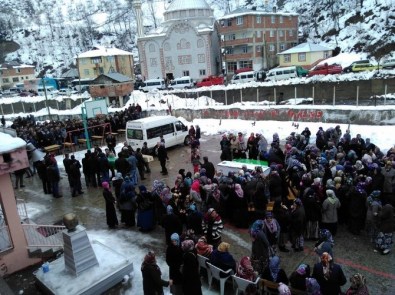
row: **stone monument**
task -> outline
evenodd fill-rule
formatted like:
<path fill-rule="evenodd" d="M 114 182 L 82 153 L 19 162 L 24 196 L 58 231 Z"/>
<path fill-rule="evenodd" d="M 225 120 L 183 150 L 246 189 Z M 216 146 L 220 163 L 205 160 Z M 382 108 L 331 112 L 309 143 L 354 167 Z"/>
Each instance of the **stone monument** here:
<path fill-rule="evenodd" d="M 70 213 L 63 216 L 63 222 L 68 230 L 63 232 L 64 250 L 64 254 L 65 268 L 72 273 L 77 276 L 82 272 L 94 266 L 99 264 L 97 258 L 90 242 L 88 236 L 84 227 L 78 224 L 78 219 L 74 213 Z"/>

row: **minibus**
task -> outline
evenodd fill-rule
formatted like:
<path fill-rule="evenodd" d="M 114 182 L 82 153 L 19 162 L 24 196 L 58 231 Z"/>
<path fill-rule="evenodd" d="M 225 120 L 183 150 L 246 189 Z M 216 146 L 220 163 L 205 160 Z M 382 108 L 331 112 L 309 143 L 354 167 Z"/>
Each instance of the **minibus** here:
<path fill-rule="evenodd" d="M 166 89 L 166 84 L 164 80 L 165 79 L 150 79 L 143 82 L 139 89 L 140 90 L 144 92 L 149 92 L 150 90 L 157 89 L 162 90 Z"/>
<path fill-rule="evenodd" d="M 184 77 L 173 79 L 175 80 L 172 80 L 168 88 L 171 89 L 189 89 L 194 87 L 195 85 L 195 84 L 192 79 L 188 76 L 184 76 Z"/>
<path fill-rule="evenodd" d="M 255 72 L 253 71 L 247 71 L 249 72 L 244 72 L 237 74 L 233 76 L 230 82 L 232 84 L 237 84 L 249 82 L 255 81 Z"/>

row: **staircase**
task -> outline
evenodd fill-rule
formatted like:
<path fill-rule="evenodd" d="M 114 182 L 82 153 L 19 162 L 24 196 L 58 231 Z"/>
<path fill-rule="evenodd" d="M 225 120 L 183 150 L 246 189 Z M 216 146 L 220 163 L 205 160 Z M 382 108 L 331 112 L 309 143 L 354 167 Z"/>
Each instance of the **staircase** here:
<path fill-rule="evenodd" d="M 25 203 L 23 199 L 17 199 L 17 206 L 22 225 L 28 246 L 27 245 L 29 257 L 34 258 L 51 258 L 57 256 L 63 252 L 63 241 L 62 232 L 66 227 L 62 225 L 42 225 L 36 224 L 29 219 L 26 208 Z"/>

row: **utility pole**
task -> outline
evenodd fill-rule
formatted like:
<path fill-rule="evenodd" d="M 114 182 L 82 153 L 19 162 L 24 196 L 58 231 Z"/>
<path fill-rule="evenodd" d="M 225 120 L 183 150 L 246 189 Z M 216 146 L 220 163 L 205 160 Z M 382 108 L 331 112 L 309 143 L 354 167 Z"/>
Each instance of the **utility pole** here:
<path fill-rule="evenodd" d="M 48 115 L 50 120 L 52 121 L 52 118 L 48 104 L 48 99 L 46 90 L 45 81 L 44 77 L 42 77 L 42 81 L 44 92 L 45 99 Z"/>

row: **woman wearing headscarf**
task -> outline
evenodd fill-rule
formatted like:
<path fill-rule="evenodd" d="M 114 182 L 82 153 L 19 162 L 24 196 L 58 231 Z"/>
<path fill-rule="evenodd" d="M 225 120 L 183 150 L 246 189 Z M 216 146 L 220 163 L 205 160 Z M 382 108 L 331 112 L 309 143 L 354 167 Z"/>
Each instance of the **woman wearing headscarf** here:
<path fill-rule="evenodd" d="M 322 222 L 321 227 L 327 229 L 331 232 L 333 236 L 335 236 L 337 232 L 337 226 L 338 218 L 337 213 L 338 207 L 339 209 L 341 205 L 339 200 L 336 196 L 333 190 L 329 189 L 325 191 L 327 197 L 324 201 L 322 205 Z"/>
<path fill-rule="evenodd" d="M 161 271 L 158 265 L 157 265 L 155 253 L 153 251 L 149 251 L 147 255 L 144 258 L 144 260 L 141 266 L 141 270 L 143 279 L 143 287 L 144 295 L 164 295 L 163 287 L 167 287 L 172 286 L 173 282 L 172 280 L 166 281 L 161 278 Z"/>
<path fill-rule="evenodd" d="M 136 198 L 137 208 L 137 225 L 140 231 L 147 231 L 151 230 L 155 227 L 154 216 L 154 200 L 151 193 L 147 189 L 144 185 L 139 185 L 139 193 Z"/>
<path fill-rule="evenodd" d="M 263 279 L 277 283 L 283 283 L 287 285 L 289 281 L 287 276 L 285 272 L 281 267 L 280 269 L 280 259 L 278 256 L 274 256 L 269 259 L 269 264 L 265 269 L 261 277 Z"/>
<path fill-rule="evenodd" d="M 126 227 L 130 227 L 135 226 L 135 213 L 137 208 L 135 188 L 131 180 L 127 177 L 125 177 L 125 179 L 123 183 L 122 183 L 120 195 L 119 200 L 119 205 L 121 213 L 121 222 L 123 222 L 124 223 Z"/>
<path fill-rule="evenodd" d="M 350 279 L 351 285 L 347 291 L 346 290 L 346 295 L 369 295 L 369 293 L 368 289 L 366 285 L 366 279 L 362 274 L 358 273 L 355 273 Z"/>
<path fill-rule="evenodd" d="M 263 230 L 263 220 L 256 220 L 252 225 L 249 232 L 252 240 L 252 244 L 251 259 L 254 270 L 258 272 L 258 274 L 262 274 L 268 262 L 270 245 L 265 233 Z"/>
<path fill-rule="evenodd" d="M 170 238 L 172 243 L 167 247 L 166 252 L 166 262 L 169 267 L 169 279 L 173 280 L 173 284 L 170 289 L 173 295 L 183 295 L 182 288 L 182 275 L 180 271 L 180 268 L 183 262 L 183 251 L 180 245 L 180 238 L 177 233 L 173 233 Z"/>
<path fill-rule="evenodd" d="M 393 206 L 390 204 L 386 204 L 382 209 L 379 215 L 379 220 L 380 218 L 378 232 L 376 239 L 376 248 L 384 255 L 390 253 L 393 243 L 393 233 L 395 229 L 394 210 Z"/>
<path fill-rule="evenodd" d="M 182 288 L 184 294 L 198 295 L 202 295 L 200 275 L 200 269 L 199 264 L 197 258 L 195 246 L 194 242 L 191 240 L 184 240 L 181 245 L 181 247 L 184 253 L 182 257 L 183 261 L 182 272 Z"/>
<path fill-rule="evenodd" d="M 236 183 L 233 190 L 232 191 L 228 200 L 231 204 L 231 207 L 233 211 L 231 218 L 235 226 L 241 228 L 248 228 L 248 212 L 247 199 L 245 198 L 243 189 L 239 183 Z"/>
<path fill-rule="evenodd" d="M 366 215 L 366 201 L 367 197 L 366 188 L 365 178 L 361 177 L 358 181 L 357 185 L 350 190 L 349 197 L 349 218 L 348 229 L 351 233 L 355 235 L 359 235 L 361 230 L 364 228 L 364 224 Z"/>
<path fill-rule="evenodd" d="M 276 219 L 273 218 L 272 212 L 266 212 L 266 217 L 263 222 L 263 229 L 265 233 L 270 245 L 272 249 L 268 249 L 271 253 L 275 253 L 276 251 L 276 246 L 278 243 L 279 238 L 281 230 L 280 231 L 280 226 Z"/>
<path fill-rule="evenodd" d="M 165 183 L 160 180 L 155 179 L 152 186 L 152 191 L 151 191 L 154 201 L 154 215 L 155 221 L 157 224 L 161 224 L 162 220 L 166 213 L 166 208 L 163 204 L 162 200 L 161 199 L 161 194 L 163 190 L 165 187 Z"/>
<path fill-rule="evenodd" d="M 201 255 L 208 258 L 211 254 L 213 250 L 213 246 L 207 243 L 207 240 L 205 236 L 203 236 L 199 238 L 197 243 L 196 243 L 195 247 L 197 251 L 197 254 Z"/>
<path fill-rule="evenodd" d="M 322 295 L 321 291 L 320 286 L 318 283 L 316 279 L 312 278 L 307 278 L 305 279 L 306 291 L 307 295 Z"/>
<path fill-rule="evenodd" d="M 341 288 L 347 281 L 340 265 L 336 264 L 332 262 L 332 257 L 326 252 L 321 255 L 321 262 L 315 264 L 314 267 L 312 277 L 316 279 L 320 286 L 323 295 L 336 295 L 341 294 Z"/>
<path fill-rule="evenodd" d="M 305 228 L 305 211 L 302 202 L 299 198 L 297 198 L 292 206 L 291 219 L 290 230 L 292 246 L 296 252 L 303 251 L 304 249 L 304 239 L 303 235 Z"/>
<path fill-rule="evenodd" d="M 169 245 L 171 244 L 171 240 L 170 238 L 173 233 L 177 233 L 180 236 L 182 234 L 183 226 L 179 217 L 175 214 L 174 215 L 173 209 L 169 204 L 166 209 L 167 209 L 167 215 L 163 218 L 162 222 L 162 226 L 165 230 L 166 244 Z"/>
<path fill-rule="evenodd" d="M 237 268 L 236 276 L 244 279 L 250 281 L 255 282 L 256 278 L 257 278 L 257 274 L 254 270 L 252 266 L 250 257 L 246 256 L 244 256 L 240 261 Z"/>
<path fill-rule="evenodd" d="M 378 232 L 379 220 L 379 212 L 381 211 L 382 207 L 382 203 L 380 197 L 381 193 L 382 192 L 378 190 L 374 190 L 368 197 L 366 201 L 366 206 L 367 210 L 366 215 L 366 230 L 368 234 L 370 237 L 371 242 L 374 242 Z"/>
<path fill-rule="evenodd" d="M 210 263 L 225 271 L 232 269 L 235 274 L 236 270 L 236 262 L 232 255 L 229 252 L 230 244 L 229 244 L 225 242 L 221 242 L 218 247 L 218 248 L 214 250 L 211 254 L 209 258 Z"/>
<path fill-rule="evenodd" d="M 108 182 L 103 182 L 102 184 L 103 192 L 103 196 L 105 200 L 106 208 L 106 218 L 108 227 L 112 229 L 117 227 L 118 225 L 118 221 L 115 208 L 116 201 L 110 190 L 110 187 Z"/>
<path fill-rule="evenodd" d="M 314 251 L 318 254 L 318 257 L 321 257 L 324 252 L 325 252 L 329 253 L 332 258 L 334 257 L 332 247 L 333 249 L 334 241 L 332 235 L 330 231 L 326 229 L 321 229 L 319 235 L 319 240 L 315 245 Z"/>
<path fill-rule="evenodd" d="M 305 291 L 306 289 L 306 279 L 310 277 L 310 266 L 304 263 L 299 265 L 297 269 L 290 275 L 289 280 L 291 287 L 300 290 Z"/>

